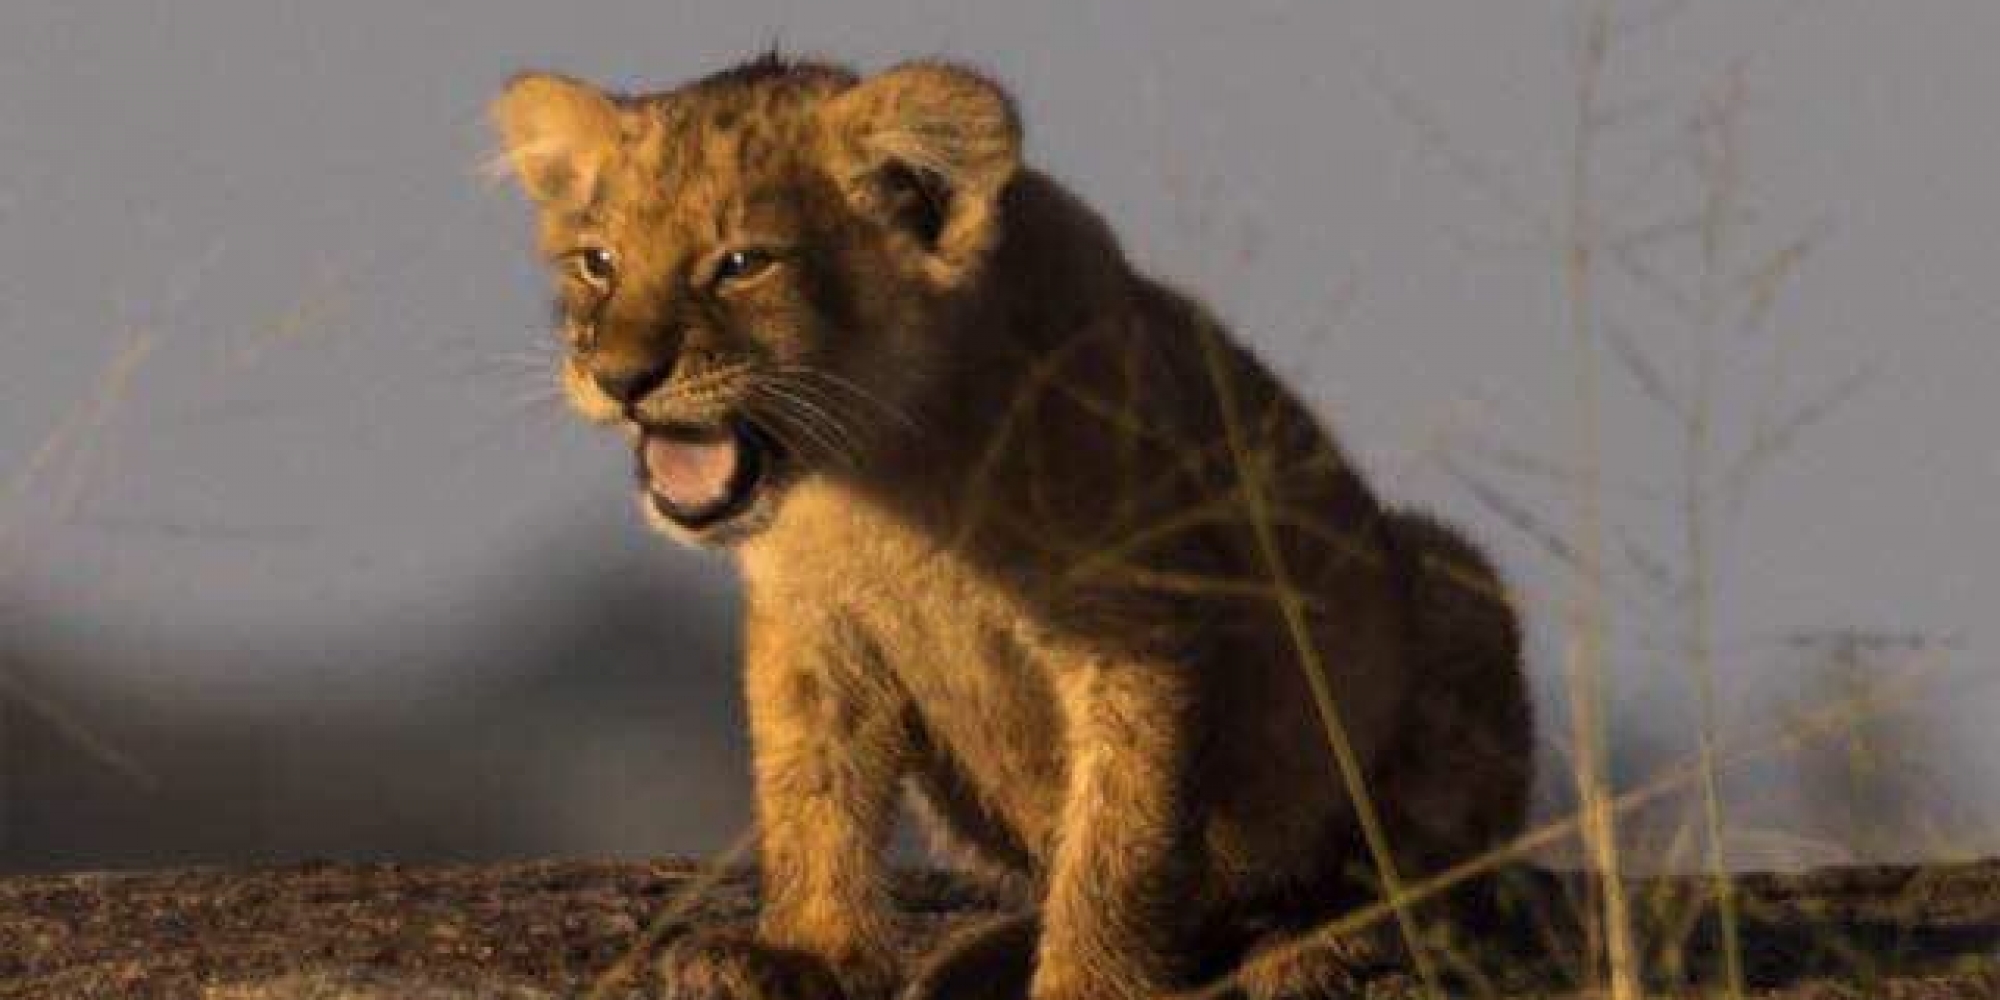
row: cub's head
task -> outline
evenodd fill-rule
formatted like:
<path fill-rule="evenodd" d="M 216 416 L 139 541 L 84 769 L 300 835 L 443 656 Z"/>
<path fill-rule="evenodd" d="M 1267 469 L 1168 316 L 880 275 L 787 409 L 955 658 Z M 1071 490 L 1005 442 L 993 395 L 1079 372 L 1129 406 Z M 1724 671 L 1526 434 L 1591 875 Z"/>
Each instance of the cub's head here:
<path fill-rule="evenodd" d="M 506 163 L 538 210 L 542 252 L 552 269 L 564 355 L 559 375 L 575 408 L 593 421 L 625 427 L 635 442 L 642 500 L 654 524 L 685 539 L 721 545 L 745 537 L 769 521 L 787 486 L 807 476 L 860 471 L 911 432 L 912 409 L 943 367 L 953 304 L 975 282 L 997 236 L 997 201 L 1019 164 L 1019 128 L 1009 101 L 994 85 L 966 70 L 936 63 L 909 64 L 862 80 L 838 68 L 764 58 L 672 91 L 636 96 L 611 94 L 570 78 L 543 74 L 516 76 L 492 108 Z"/>

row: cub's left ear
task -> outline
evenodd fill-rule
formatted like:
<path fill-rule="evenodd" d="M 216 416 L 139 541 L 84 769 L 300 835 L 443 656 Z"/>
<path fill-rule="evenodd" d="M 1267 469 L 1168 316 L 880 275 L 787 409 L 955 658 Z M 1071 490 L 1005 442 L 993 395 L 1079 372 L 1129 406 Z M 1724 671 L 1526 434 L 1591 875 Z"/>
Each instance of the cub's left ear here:
<path fill-rule="evenodd" d="M 602 172 L 617 155 L 621 144 L 621 113 L 614 99 L 591 85 L 569 77 L 544 73 L 523 73 L 513 77 L 489 111 L 502 144 L 505 159 L 526 193 L 544 208 L 576 208 L 588 204 L 595 196 Z"/>
<path fill-rule="evenodd" d="M 859 210 L 874 214 L 913 237 L 926 251 L 926 269 L 943 284 L 954 284 L 982 262 L 998 231 L 997 200 L 1020 166 L 1021 129 L 1011 100 L 996 84 L 969 70 L 948 64 L 924 62 L 902 65 L 866 79 L 830 100 L 824 110 L 832 174 Z"/>

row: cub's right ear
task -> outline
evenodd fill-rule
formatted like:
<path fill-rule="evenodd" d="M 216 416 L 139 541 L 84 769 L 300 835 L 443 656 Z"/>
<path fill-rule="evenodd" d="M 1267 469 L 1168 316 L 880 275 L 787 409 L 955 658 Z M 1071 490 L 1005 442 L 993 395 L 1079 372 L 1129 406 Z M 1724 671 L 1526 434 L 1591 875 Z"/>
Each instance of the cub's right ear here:
<path fill-rule="evenodd" d="M 544 206 L 582 207 L 594 199 L 602 172 L 616 154 L 621 142 L 621 111 L 612 98 L 595 87 L 569 77 L 543 73 L 521 73 L 512 78 L 491 107 L 491 116 L 502 143 L 502 157 L 530 197 Z"/>
<path fill-rule="evenodd" d="M 907 63 L 864 80 L 832 99 L 823 111 L 831 140 L 829 154 L 833 175 L 857 206 L 888 218 L 918 239 L 927 254 L 926 267 L 940 281 L 953 284 L 979 265 L 995 240 L 999 226 L 997 204 L 1002 190 L 1020 167 L 1021 127 L 1013 103 L 999 86 L 974 71 L 944 62 Z"/>

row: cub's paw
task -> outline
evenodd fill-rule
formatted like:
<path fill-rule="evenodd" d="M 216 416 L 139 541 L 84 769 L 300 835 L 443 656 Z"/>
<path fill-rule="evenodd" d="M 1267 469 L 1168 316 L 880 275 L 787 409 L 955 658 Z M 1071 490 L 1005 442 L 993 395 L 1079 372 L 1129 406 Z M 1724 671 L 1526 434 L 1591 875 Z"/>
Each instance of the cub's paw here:
<path fill-rule="evenodd" d="M 659 962 L 658 997 L 662 1000 L 848 1000 L 845 993 L 823 963 L 810 955 L 766 946 L 742 935 L 702 934 L 682 938 L 668 949 Z"/>
<path fill-rule="evenodd" d="M 1221 994 L 1231 1000 L 1341 1000 L 1377 995 L 1374 990 L 1384 975 L 1394 970 L 1398 947 L 1384 936 L 1365 932 L 1361 935 L 1328 941 L 1275 937 L 1255 946 L 1232 978 L 1234 988 Z"/>

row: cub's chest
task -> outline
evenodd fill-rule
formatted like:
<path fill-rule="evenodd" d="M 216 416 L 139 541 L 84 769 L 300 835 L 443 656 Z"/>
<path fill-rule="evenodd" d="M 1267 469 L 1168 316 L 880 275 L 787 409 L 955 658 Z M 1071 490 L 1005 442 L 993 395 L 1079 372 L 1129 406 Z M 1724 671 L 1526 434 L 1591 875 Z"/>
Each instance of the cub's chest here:
<path fill-rule="evenodd" d="M 836 634 L 833 644 L 860 661 L 846 667 L 885 672 L 934 730 L 965 734 L 977 743 L 981 732 L 1039 730 L 1055 725 L 1053 675 L 1057 657 L 1039 639 L 1041 624 L 1026 596 L 1001 585 L 931 537 L 844 491 L 813 485 L 790 498 L 778 532 L 743 554 L 752 589 L 766 593 L 767 612 L 800 623 L 814 622 Z"/>
<path fill-rule="evenodd" d="M 867 593 L 848 592 L 843 599 L 849 616 L 866 639 L 881 669 L 887 670 L 928 714 L 941 715 L 982 707 L 992 711 L 1025 699 L 1047 699 L 1050 673 L 1055 666 L 1052 655 L 1035 640 L 1037 630 L 1031 612 L 1007 594 L 987 584 L 947 558 L 938 557 L 881 574 Z"/>
<path fill-rule="evenodd" d="M 967 785 L 1025 843 L 1040 843 L 1063 785 L 1065 734 L 1063 713 L 1054 682 L 1061 666 L 1055 654 L 1040 646 L 1018 611 L 988 594 L 959 589 L 958 600 L 916 599 L 898 604 L 884 602 L 868 607 L 859 622 L 876 654 L 876 667 L 888 672 L 909 701 L 912 718 L 930 761 L 919 769 L 940 769 Z"/>

